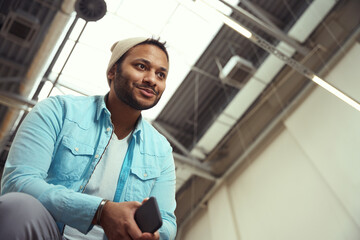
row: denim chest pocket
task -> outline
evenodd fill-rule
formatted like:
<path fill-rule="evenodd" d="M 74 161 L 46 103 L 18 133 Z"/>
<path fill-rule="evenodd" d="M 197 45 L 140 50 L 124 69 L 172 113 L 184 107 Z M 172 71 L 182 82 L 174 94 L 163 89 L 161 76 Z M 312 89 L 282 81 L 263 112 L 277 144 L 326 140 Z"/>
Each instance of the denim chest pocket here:
<path fill-rule="evenodd" d="M 59 146 L 54 158 L 49 174 L 54 174 L 54 177 L 61 180 L 79 180 L 88 166 L 92 157 L 94 153 L 94 148 L 83 143 L 81 143 L 69 137 L 64 136 Z"/>
<path fill-rule="evenodd" d="M 138 201 L 140 202 L 145 198 L 149 197 L 151 191 L 154 185 L 156 180 L 160 175 L 160 169 L 156 169 L 152 166 L 147 168 L 145 167 L 133 167 L 131 168 L 129 177 L 127 181 L 126 188 L 125 197 L 125 201 Z"/>

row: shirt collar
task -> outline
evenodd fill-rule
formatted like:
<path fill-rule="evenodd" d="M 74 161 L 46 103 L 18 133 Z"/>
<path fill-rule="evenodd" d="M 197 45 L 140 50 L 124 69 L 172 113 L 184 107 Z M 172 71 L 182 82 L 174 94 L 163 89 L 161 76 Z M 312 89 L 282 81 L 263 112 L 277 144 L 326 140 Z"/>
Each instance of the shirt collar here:
<path fill-rule="evenodd" d="M 96 120 L 99 120 L 103 111 L 108 115 L 110 116 L 110 111 L 107 109 L 106 104 L 106 99 L 108 98 L 108 94 L 110 93 L 108 93 L 104 96 L 96 96 L 98 97 L 97 101 L 97 105 Z"/>
<path fill-rule="evenodd" d="M 135 136 L 137 137 L 141 140 L 143 140 L 143 125 L 144 127 L 143 122 L 144 121 L 142 115 L 140 115 L 137 121 L 135 128 L 133 132 L 133 136 Z"/>

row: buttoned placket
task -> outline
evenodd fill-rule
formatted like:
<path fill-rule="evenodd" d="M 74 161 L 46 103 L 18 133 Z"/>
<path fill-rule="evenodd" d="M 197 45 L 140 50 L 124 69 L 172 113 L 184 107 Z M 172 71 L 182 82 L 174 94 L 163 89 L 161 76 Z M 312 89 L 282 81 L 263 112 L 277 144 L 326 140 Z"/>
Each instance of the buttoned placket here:
<path fill-rule="evenodd" d="M 133 155 L 135 142 L 135 138 L 134 133 L 132 133 L 129 146 L 128 147 L 122 167 L 120 173 L 118 180 L 116 189 L 113 201 L 115 202 L 119 202 L 123 191 L 124 190 L 126 181 L 130 174 L 131 164 L 132 166 Z"/>
<path fill-rule="evenodd" d="M 96 168 L 101 160 L 106 150 L 110 143 L 112 136 L 114 132 L 113 130 L 113 126 L 111 127 L 107 127 L 106 130 L 106 134 L 110 134 L 110 136 L 106 146 L 100 157 L 100 158 L 97 162 L 90 176 L 87 180 L 86 184 L 83 186 L 82 184 L 80 187 L 80 191 L 81 189 L 83 194 L 92 176 L 96 169 Z M 99 158 L 99 154 L 94 155 L 95 159 Z"/>

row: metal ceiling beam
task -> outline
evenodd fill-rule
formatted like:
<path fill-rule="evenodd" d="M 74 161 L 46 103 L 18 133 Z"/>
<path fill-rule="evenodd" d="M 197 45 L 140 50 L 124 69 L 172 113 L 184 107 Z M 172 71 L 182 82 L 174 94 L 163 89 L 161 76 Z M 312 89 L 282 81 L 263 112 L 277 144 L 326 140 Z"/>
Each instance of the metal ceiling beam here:
<path fill-rule="evenodd" d="M 218 76 L 215 76 L 199 68 L 194 65 L 192 67 L 191 65 L 191 70 L 205 76 L 209 79 L 213 80 L 219 84 L 219 85 L 223 85 L 222 84 Z"/>
<path fill-rule="evenodd" d="M 184 146 L 173 136 L 164 128 L 159 124 L 155 122 L 152 122 L 152 125 L 157 129 L 172 143 L 182 152 L 188 157 L 191 159 L 194 159 L 195 161 L 199 161 L 190 153 L 191 152 L 187 150 L 185 146 Z"/>
<path fill-rule="evenodd" d="M 193 167 L 200 169 L 208 174 L 212 176 L 211 171 L 211 169 L 207 166 L 203 164 L 201 164 L 200 160 L 195 157 L 173 136 L 164 128 L 159 124 L 155 122 L 152 122 L 152 125 L 157 129 L 173 144 L 181 151 L 185 154 L 185 156 L 175 153 L 173 153 L 174 157 L 175 158 L 184 163 Z"/>
<path fill-rule="evenodd" d="M 241 4 L 242 4 L 247 7 L 251 11 L 259 18 L 266 23 L 270 25 L 275 28 L 279 28 L 277 24 L 283 24 L 280 20 L 266 11 L 256 4 L 251 2 L 248 0 L 241 0 Z"/>
<path fill-rule="evenodd" d="M 171 135 L 176 134 L 181 130 L 179 127 L 176 127 L 165 122 L 161 121 L 156 121 L 156 124 L 161 125 L 161 127 L 165 128 L 167 132 Z M 193 138 L 193 135 L 185 131 L 182 131 L 181 134 L 182 137 L 189 138 Z"/>
<path fill-rule="evenodd" d="M 209 180 L 216 181 L 216 177 L 212 174 L 211 173 L 211 168 L 207 165 L 199 163 L 200 162 L 193 161 L 193 159 L 187 158 L 187 157 L 177 153 L 173 152 L 175 163 L 178 162 L 187 166 L 190 170 L 191 174 L 194 174 L 200 177 L 202 177 Z"/>
<path fill-rule="evenodd" d="M 198 159 L 191 155 L 191 153 L 174 137 L 164 128 L 158 123 L 152 121 L 152 125 L 156 128 L 173 144 L 185 154 L 186 156 L 173 152 L 173 154 L 174 160 L 179 162 L 188 166 L 192 169 L 191 173 L 209 180 L 215 181 L 216 177 L 212 174 L 212 170 L 207 164 L 201 163 Z"/>
<path fill-rule="evenodd" d="M 298 43 L 297 41 L 290 37 L 286 34 L 280 29 L 276 27 L 265 24 L 265 23 L 247 11 L 242 8 L 238 6 L 234 6 L 230 4 L 223 0 L 219 0 L 220 2 L 229 7 L 242 18 L 247 21 L 259 28 L 270 35 L 286 43 L 290 46 L 294 48 L 298 52 L 304 56 L 308 54 L 310 50 Z"/>
<path fill-rule="evenodd" d="M 10 107 L 14 107 L 17 109 L 23 110 L 27 110 L 28 111 L 30 107 L 31 109 L 36 103 L 36 101 L 30 100 L 22 96 L 15 94 L 2 91 L 0 91 L 0 103 L 6 106 Z"/>
<path fill-rule="evenodd" d="M 18 83 L 22 81 L 22 77 L 4 77 L 0 79 L 0 82 L 3 83 L 5 82 L 10 83 Z"/>
<path fill-rule="evenodd" d="M 19 71 L 21 71 L 21 72 L 25 70 L 25 66 L 20 64 L 16 62 L 3 57 L 0 57 L 0 64 L 3 65 L 14 68 Z"/>
<path fill-rule="evenodd" d="M 179 131 L 181 131 L 180 135 L 182 136 L 180 137 L 191 138 L 192 140 L 193 136 L 193 135 L 187 132 L 182 130 L 180 127 L 176 127 L 169 124 L 165 122 L 161 122 L 157 121 L 156 122 L 155 124 L 158 126 L 159 124 L 161 128 L 162 127 L 163 131 L 164 130 L 171 136 L 174 138 L 173 134 L 179 134 Z M 184 145 L 180 143 L 177 139 L 175 139 L 184 149 L 185 151 L 189 152 Z M 187 155 L 183 150 L 182 152 L 186 155 Z"/>

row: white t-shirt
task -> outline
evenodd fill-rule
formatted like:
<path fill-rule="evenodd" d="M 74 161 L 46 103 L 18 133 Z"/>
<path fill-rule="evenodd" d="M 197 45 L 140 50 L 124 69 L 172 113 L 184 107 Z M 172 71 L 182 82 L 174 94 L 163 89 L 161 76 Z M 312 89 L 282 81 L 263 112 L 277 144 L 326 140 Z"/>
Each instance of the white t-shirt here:
<path fill-rule="evenodd" d="M 98 196 L 104 199 L 113 200 L 116 191 L 117 184 L 121 169 L 128 147 L 131 133 L 123 139 L 119 140 L 114 132 L 113 133 L 109 144 L 104 154 L 97 165 L 94 171 L 84 192 L 86 194 Z M 102 228 L 96 224 L 92 230 L 85 235 L 80 232 L 76 229 L 69 226 L 65 226 L 64 234 L 65 238 L 71 240 L 75 240 L 81 239 L 92 240 L 107 239 Z"/>

